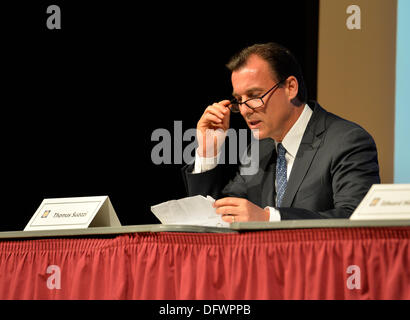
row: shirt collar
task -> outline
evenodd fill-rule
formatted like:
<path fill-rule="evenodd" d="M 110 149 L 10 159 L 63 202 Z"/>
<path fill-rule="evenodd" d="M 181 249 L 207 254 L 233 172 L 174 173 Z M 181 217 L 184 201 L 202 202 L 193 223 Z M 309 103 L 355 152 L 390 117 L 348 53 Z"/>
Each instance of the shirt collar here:
<path fill-rule="evenodd" d="M 299 117 L 282 141 L 282 144 L 286 150 L 288 154 L 295 158 L 298 150 L 306 128 L 313 112 L 311 108 L 305 103 L 304 109 Z M 275 143 L 276 147 L 277 145 L 276 141 Z"/>

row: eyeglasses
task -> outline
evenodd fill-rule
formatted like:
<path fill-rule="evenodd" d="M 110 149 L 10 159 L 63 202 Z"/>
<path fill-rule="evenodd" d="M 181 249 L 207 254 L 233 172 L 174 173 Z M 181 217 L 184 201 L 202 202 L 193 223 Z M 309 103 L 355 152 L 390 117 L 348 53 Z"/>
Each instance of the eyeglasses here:
<path fill-rule="evenodd" d="M 243 103 L 244 104 L 249 108 L 253 110 L 262 107 L 264 104 L 263 98 L 274 89 L 275 91 L 284 80 L 281 80 L 265 93 L 261 96 L 256 98 L 252 98 L 247 100 L 243 102 L 240 102 L 235 99 L 231 100 L 230 104 L 226 106 L 234 113 L 239 113 L 240 111 L 240 107 Z"/>

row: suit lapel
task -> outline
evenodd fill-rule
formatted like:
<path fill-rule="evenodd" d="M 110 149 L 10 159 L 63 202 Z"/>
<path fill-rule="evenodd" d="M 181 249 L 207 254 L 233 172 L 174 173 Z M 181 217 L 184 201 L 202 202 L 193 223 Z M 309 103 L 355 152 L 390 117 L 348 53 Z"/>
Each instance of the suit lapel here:
<path fill-rule="evenodd" d="M 303 180 L 306 175 L 322 141 L 321 133 L 325 130 L 325 124 L 326 112 L 315 102 L 313 113 L 306 129 L 297 153 L 287 185 L 285 193 L 282 202 L 282 207 L 291 207 L 296 194 Z"/>

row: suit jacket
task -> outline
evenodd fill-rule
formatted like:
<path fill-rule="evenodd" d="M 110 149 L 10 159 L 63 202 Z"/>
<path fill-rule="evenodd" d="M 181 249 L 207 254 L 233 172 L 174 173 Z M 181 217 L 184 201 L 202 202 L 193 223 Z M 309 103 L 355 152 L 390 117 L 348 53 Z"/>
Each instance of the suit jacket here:
<path fill-rule="evenodd" d="M 307 104 L 314 110 L 304 134 L 289 177 L 286 190 L 279 210 L 282 219 L 348 218 L 356 208 L 371 186 L 380 182 L 376 145 L 372 137 L 360 126 L 326 111 L 317 102 L 311 101 Z M 228 196 L 245 198 L 263 208 L 267 206 L 275 207 L 275 189 L 276 153 L 274 140 L 270 139 L 259 140 L 259 167 L 257 173 L 253 175 L 241 175 L 240 164 L 236 169 L 233 175 L 229 175 L 229 169 L 227 165 L 219 165 L 215 168 L 206 172 L 192 175 L 193 165 L 187 165 L 182 169 L 184 182 L 189 196 L 201 194 L 205 196 L 210 195 L 216 199 Z"/>

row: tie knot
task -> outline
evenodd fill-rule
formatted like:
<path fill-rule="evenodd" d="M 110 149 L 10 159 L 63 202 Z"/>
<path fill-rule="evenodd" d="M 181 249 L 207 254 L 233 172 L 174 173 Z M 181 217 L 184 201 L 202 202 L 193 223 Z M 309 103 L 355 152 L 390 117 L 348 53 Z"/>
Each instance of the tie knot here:
<path fill-rule="evenodd" d="M 278 155 L 282 157 L 285 156 L 286 152 L 286 150 L 283 146 L 282 143 L 280 143 L 277 145 Z"/>

